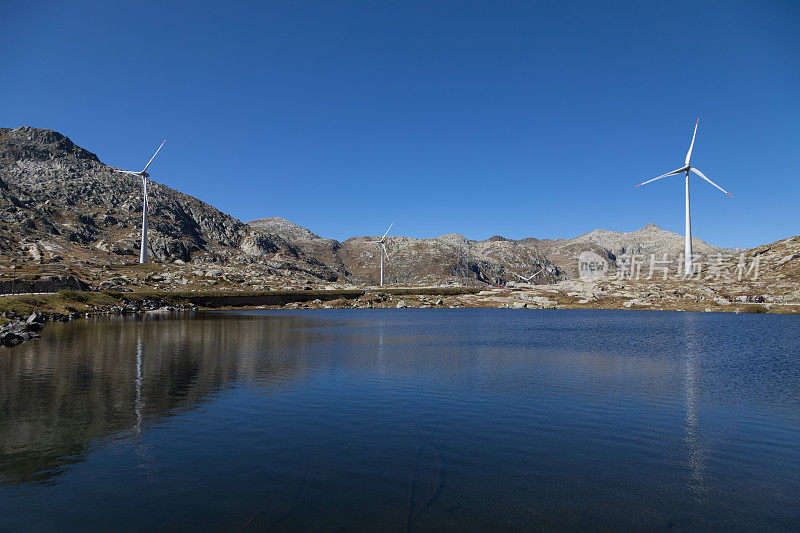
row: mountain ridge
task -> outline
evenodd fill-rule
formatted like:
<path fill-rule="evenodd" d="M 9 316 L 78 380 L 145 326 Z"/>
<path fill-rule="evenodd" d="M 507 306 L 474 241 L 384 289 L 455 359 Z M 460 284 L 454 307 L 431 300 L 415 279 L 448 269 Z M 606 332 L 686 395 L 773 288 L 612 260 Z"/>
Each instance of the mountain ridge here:
<path fill-rule="evenodd" d="M 28 127 L 0 129 L 0 259 L 51 263 L 79 261 L 101 264 L 134 264 L 138 250 L 142 201 L 139 177 L 117 173 L 94 153 L 79 146 L 57 131 Z M 362 284 L 377 284 L 380 258 L 377 245 L 366 243 L 381 236 L 352 237 L 342 242 L 322 237 L 299 225 L 274 215 L 245 223 L 196 198 L 151 180 L 149 190 L 151 208 L 148 245 L 152 259 L 162 262 L 184 262 L 261 263 L 273 269 L 286 270 L 321 280 L 347 280 Z M 391 261 L 385 269 L 388 280 L 398 283 L 505 283 L 536 274 L 534 283 L 548 283 L 575 276 L 575 259 L 580 250 L 593 250 L 612 262 L 622 254 L 681 253 L 684 239 L 651 223 L 631 233 L 597 229 L 570 239 L 523 238 L 514 240 L 498 235 L 477 242 L 457 233 L 425 238 L 387 236 L 387 247 Z M 695 252 L 708 254 L 725 251 L 695 238 Z"/>

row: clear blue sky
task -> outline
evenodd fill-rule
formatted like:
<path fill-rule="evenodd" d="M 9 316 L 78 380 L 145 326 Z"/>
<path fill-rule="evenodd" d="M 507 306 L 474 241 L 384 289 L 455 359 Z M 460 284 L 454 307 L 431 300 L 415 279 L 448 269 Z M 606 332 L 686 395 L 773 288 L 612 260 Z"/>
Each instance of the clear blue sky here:
<path fill-rule="evenodd" d="M 201 8 L 201 2 L 28 2 L 4 0 L 0 22 L 0 126 L 30 125 L 58 130 L 114 167 L 140 169 L 164 137 L 169 140 L 151 169 L 153 179 L 197 197 L 243 220 L 279 215 L 332 239 L 383 232 L 394 218 L 396 234 L 420 237 L 456 232 L 478 240 L 497 234 L 509 237 L 570 237 L 599 227 L 629 232 L 650 222 L 683 233 L 683 183 L 674 177 L 634 190 L 634 184 L 681 166 L 697 116 L 701 121 L 692 162 L 736 197 L 731 199 L 697 178 L 692 181 L 694 235 L 721 246 L 752 246 L 800 233 L 800 5 L 799 1 L 635 2 L 229 2 Z"/>

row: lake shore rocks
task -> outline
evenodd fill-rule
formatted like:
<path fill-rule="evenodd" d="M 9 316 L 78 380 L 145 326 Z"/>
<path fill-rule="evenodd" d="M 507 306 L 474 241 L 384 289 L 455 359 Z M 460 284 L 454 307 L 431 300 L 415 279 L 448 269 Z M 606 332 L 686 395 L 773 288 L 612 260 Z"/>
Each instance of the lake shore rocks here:
<path fill-rule="evenodd" d="M 39 337 L 39 331 L 45 326 L 45 317 L 40 313 L 35 312 L 24 319 L 18 318 L 12 320 L 7 324 L 0 328 L 0 344 L 4 346 L 13 346 L 28 340 Z"/>

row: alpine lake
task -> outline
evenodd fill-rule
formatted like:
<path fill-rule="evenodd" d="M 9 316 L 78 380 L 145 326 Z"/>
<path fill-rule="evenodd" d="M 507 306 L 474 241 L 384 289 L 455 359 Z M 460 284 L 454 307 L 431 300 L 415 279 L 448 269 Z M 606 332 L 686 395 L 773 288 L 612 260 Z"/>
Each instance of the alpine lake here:
<path fill-rule="evenodd" d="M 375 310 L 234 311 L 96 318 L 47 325 L 40 339 L 0 350 L 0 531 L 128 530 L 163 529 L 285 531 L 565 530 L 569 529 L 790 530 L 800 529 L 800 316 L 721 313 L 478 309 L 391 309 Z"/>

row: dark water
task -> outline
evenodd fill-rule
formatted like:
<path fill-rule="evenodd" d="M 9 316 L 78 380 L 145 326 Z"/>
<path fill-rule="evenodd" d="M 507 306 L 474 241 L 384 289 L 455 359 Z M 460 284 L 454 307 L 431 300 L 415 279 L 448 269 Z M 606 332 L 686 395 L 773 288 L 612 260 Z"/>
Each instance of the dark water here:
<path fill-rule="evenodd" d="M 300 530 L 653 529 L 800 529 L 800 316 L 588 311 L 436 310 L 372 310 L 201 314 L 183 319 L 102 320 L 47 326 L 42 339 L 0 352 L 0 530 L 192 528 L 238 530 Z"/>

